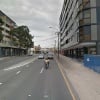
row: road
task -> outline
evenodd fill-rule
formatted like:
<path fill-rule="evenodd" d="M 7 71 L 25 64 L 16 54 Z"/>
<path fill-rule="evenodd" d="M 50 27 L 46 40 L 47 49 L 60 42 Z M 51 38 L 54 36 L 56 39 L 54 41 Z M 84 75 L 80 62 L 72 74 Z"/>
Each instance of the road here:
<path fill-rule="evenodd" d="M 44 69 L 44 63 L 42 59 L 37 59 L 36 55 L 35 57 L 24 56 L 26 57 L 10 57 L 3 60 L 0 60 L 0 100 L 73 100 L 71 95 L 67 87 L 59 69 L 57 65 L 55 60 L 50 60 L 50 66 L 48 70 Z"/>

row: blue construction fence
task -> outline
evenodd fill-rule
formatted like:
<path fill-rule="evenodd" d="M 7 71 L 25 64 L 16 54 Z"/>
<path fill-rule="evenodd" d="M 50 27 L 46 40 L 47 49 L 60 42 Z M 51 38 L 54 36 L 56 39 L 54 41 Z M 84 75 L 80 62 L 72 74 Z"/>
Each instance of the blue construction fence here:
<path fill-rule="evenodd" d="M 94 70 L 96 72 L 100 73 L 100 55 L 93 55 L 85 54 L 84 57 L 84 61 L 83 61 L 85 66 L 89 68 Z"/>

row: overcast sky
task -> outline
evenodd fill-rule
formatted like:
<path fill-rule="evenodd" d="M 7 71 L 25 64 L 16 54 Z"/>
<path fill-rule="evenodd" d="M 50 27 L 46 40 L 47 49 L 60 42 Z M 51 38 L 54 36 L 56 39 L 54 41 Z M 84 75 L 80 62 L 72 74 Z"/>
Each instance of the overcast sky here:
<path fill-rule="evenodd" d="M 50 47 L 54 46 L 54 42 L 56 38 L 55 39 L 55 35 L 56 37 L 55 32 L 59 30 L 57 30 L 59 26 L 59 17 L 61 12 L 63 1 L 64 0 L 0 0 L 0 10 L 4 12 L 7 15 L 13 20 L 17 23 L 16 24 L 20 26 L 20 25 L 24 25 L 28 26 L 30 30 L 30 35 L 31 33 L 34 37 L 35 45 L 41 45 L 41 47 Z M 53 27 L 52 29 L 48 27 Z"/>

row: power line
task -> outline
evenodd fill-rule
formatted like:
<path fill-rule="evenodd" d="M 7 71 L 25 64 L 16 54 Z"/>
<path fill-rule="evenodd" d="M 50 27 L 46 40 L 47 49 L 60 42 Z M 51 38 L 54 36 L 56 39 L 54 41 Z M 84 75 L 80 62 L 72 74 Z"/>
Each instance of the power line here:
<path fill-rule="evenodd" d="M 56 36 L 54 37 L 52 37 L 45 39 L 37 41 L 33 41 L 35 42 L 44 41 L 50 40 L 58 37 Z"/>

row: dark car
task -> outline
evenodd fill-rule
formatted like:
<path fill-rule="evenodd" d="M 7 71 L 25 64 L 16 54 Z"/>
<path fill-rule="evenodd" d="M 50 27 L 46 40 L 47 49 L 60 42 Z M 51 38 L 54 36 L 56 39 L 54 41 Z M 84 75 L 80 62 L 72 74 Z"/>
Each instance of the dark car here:
<path fill-rule="evenodd" d="M 53 59 L 54 58 L 53 54 L 48 54 L 48 59 Z"/>

